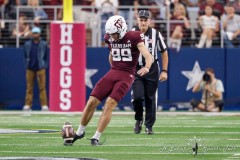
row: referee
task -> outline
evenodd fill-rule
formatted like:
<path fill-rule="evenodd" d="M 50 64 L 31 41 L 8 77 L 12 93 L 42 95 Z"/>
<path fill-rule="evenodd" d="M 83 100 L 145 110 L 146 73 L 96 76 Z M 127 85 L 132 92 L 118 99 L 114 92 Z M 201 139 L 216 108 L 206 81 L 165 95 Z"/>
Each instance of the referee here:
<path fill-rule="evenodd" d="M 157 97 L 158 80 L 163 81 L 167 80 L 168 76 L 167 72 L 168 64 L 168 57 L 167 46 L 160 32 L 153 28 L 149 27 L 151 21 L 150 16 L 150 12 L 146 10 L 141 10 L 138 12 L 138 16 L 137 20 L 138 26 L 132 29 L 133 30 L 140 31 L 144 34 L 145 38 L 145 45 L 154 58 L 154 60 L 149 72 L 149 73 L 142 77 L 136 74 L 136 77 L 133 84 L 132 89 L 132 99 L 131 101 L 134 108 L 135 114 L 135 118 L 136 122 L 135 124 L 134 131 L 137 135 L 141 132 L 142 128 L 142 124 L 144 119 L 143 114 L 144 109 L 143 108 L 145 105 L 145 120 L 144 125 L 146 126 L 145 133 L 148 134 L 154 134 L 153 130 L 152 128 L 154 124 L 156 119 Z M 140 68 L 145 66 L 145 61 L 144 57 L 140 55 L 137 67 L 137 72 Z M 161 52 L 162 67 L 161 74 L 160 72 L 158 60 L 158 53 Z"/>

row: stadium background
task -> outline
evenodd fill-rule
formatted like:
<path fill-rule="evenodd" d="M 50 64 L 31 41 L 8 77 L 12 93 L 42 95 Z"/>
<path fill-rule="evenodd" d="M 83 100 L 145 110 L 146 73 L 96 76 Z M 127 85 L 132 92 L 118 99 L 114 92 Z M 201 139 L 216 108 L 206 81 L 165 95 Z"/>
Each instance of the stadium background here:
<path fill-rule="evenodd" d="M 202 93 L 196 94 L 191 93 L 191 89 L 187 90 L 187 86 L 190 79 L 183 75 L 181 71 L 186 71 L 193 72 L 194 66 L 198 63 L 201 70 L 202 71 L 208 67 L 214 68 L 216 72 L 216 77 L 221 79 L 223 81 L 225 89 L 224 98 L 226 102 L 224 110 L 240 110 L 240 99 L 239 95 L 240 89 L 240 74 L 239 70 L 240 66 L 239 60 L 240 58 L 239 49 L 225 49 L 217 48 L 205 49 L 183 48 L 177 53 L 169 49 L 170 62 L 169 65 L 169 80 L 163 83 L 159 83 L 159 96 L 158 100 L 159 104 L 159 110 L 190 110 L 189 100 L 192 98 L 200 98 Z M 0 50 L 0 100 L 2 109 L 21 109 L 24 103 L 25 91 L 25 74 L 23 53 L 21 48 L 4 48 Z M 89 83 L 95 84 L 109 69 L 108 58 L 108 50 L 105 48 L 87 48 L 87 72 L 92 72 L 92 74 L 88 80 L 88 85 L 86 85 L 87 97 L 88 97 L 91 91 L 91 86 Z M 131 109 L 130 96 L 130 91 L 119 104 L 119 109 L 122 110 Z M 33 109 L 40 109 L 38 97 L 38 90 L 35 86 L 34 96 Z M 100 105 L 98 109 L 102 109 Z M 48 88 L 49 84 L 47 84 Z"/>
<path fill-rule="evenodd" d="M 221 35 L 213 40 L 213 48 L 209 49 L 197 49 L 193 47 L 194 43 L 199 41 L 199 35 L 196 18 L 198 10 L 195 8 L 187 8 L 190 16 L 191 25 L 191 29 L 183 39 L 182 47 L 180 51 L 169 49 L 169 55 L 170 59 L 169 68 L 169 80 L 163 83 L 159 83 L 159 95 L 158 99 L 159 105 L 158 110 L 190 110 L 189 100 L 193 98 L 200 98 L 202 93 L 194 94 L 191 91 L 191 85 L 188 89 L 192 77 L 188 77 L 184 76 L 183 72 L 194 73 L 194 67 L 199 66 L 202 72 L 208 67 L 214 68 L 216 72 L 216 77 L 221 79 L 223 81 L 225 90 L 224 97 L 226 103 L 225 104 L 224 110 L 240 110 L 240 86 L 238 85 L 240 80 L 240 73 L 238 69 L 240 64 L 238 62 L 239 57 L 238 48 L 234 49 L 229 49 L 223 48 L 223 40 Z M 6 30 L 1 29 L 1 39 L 0 58 L 0 109 L 21 109 L 24 103 L 25 91 L 26 86 L 25 79 L 24 59 L 23 58 L 22 45 L 26 39 L 23 39 L 18 37 L 12 38 Z M 92 28 L 91 36 L 87 35 L 86 40 L 88 44 L 87 53 L 87 73 L 90 73 L 90 77 L 87 77 L 86 88 L 87 93 L 86 98 L 89 96 L 92 88 L 95 84 L 107 71 L 109 67 L 108 60 L 108 51 L 106 47 L 102 47 L 101 40 L 100 25 L 97 26 L 100 28 Z M 42 29 L 42 37 L 49 42 L 50 32 L 49 24 L 53 21 L 50 20 L 41 20 L 39 25 Z M 131 109 L 130 96 L 130 91 L 119 104 L 119 109 L 122 110 Z M 38 97 L 38 90 L 35 86 L 34 95 L 33 109 L 40 109 Z M 18 24 L 19 20 L 17 17 L 15 20 L 4 19 L 5 29 L 13 24 Z M 30 8 L 25 6 L 17 6 L 16 8 L 18 17 L 22 12 L 27 13 Z M 53 9 L 53 13 L 57 13 L 63 6 L 39 6 L 40 8 L 49 9 Z M 166 38 L 169 43 L 169 31 L 168 20 L 163 20 L 167 25 L 162 32 L 166 37 Z M 79 7 L 91 9 L 94 13 L 94 7 L 90 6 L 81 6 Z M 133 9 L 132 6 L 119 7 L 119 8 Z M 26 23 L 33 23 L 33 19 L 27 19 Z M 152 6 L 140 6 L 144 9 L 154 7 Z M 57 20 L 56 15 L 51 15 L 53 20 Z M 162 20 L 155 20 L 155 23 L 162 23 Z M 48 71 L 47 81 L 49 82 L 49 73 Z M 49 83 L 47 85 L 49 90 Z M 101 105 L 98 109 L 101 109 Z"/>
<path fill-rule="evenodd" d="M 239 144 L 239 112 L 233 112 L 216 113 L 196 112 L 157 112 L 158 119 L 154 127 L 155 134 L 149 137 L 144 134 L 133 134 L 132 129 L 134 121 L 133 118 L 133 112 L 113 112 L 113 117 L 103 138 L 107 140 L 102 147 L 97 147 L 93 149 L 89 142 L 88 138 L 84 138 L 80 143 L 70 147 L 66 147 L 62 145 L 62 139 L 59 132 L 63 122 L 70 121 L 77 128 L 79 121 L 79 113 L 37 112 L 25 112 L 13 111 L 9 112 L 5 110 L 1 112 L 0 119 L 2 123 L 0 130 L 0 159 L 63 159 L 63 157 L 77 157 L 77 159 L 90 159 L 94 158 L 118 160 L 121 159 L 135 159 L 142 160 L 151 159 L 155 160 L 204 159 L 212 160 L 227 159 L 240 159 Z M 214 39 L 214 48 L 208 49 L 195 49 L 193 46 L 199 37 L 189 36 L 184 40 L 180 52 L 170 49 L 169 52 L 170 59 L 169 74 L 169 81 L 159 84 L 159 110 L 188 110 L 190 106 L 188 102 L 192 97 L 200 98 L 200 94 L 195 94 L 191 93 L 192 82 L 196 80 L 196 73 L 202 73 L 206 67 L 213 67 L 216 71 L 216 76 L 223 80 L 225 88 L 224 98 L 226 102 L 224 110 L 239 110 L 239 92 L 240 88 L 239 83 L 240 78 L 238 58 L 239 60 L 239 49 L 229 49 L 223 48 L 222 39 Z M 25 39 L 10 37 L 9 32 L 4 32 L 0 26 L 1 33 L 6 34 L 0 38 L 0 59 L 0 109 L 21 109 L 24 102 L 25 92 L 25 73 L 23 55 L 21 46 Z M 94 41 L 98 39 L 93 35 L 92 43 L 87 49 L 86 83 L 87 95 L 88 97 L 92 87 L 98 80 L 109 68 L 108 59 L 108 52 L 106 48 L 101 47 Z M 94 134 L 96 125 L 101 112 L 97 111 L 93 117 L 92 122 L 89 126 L 87 131 L 88 135 Z M 49 41 L 49 36 L 50 32 L 49 27 L 50 20 L 43 20 L 43 38 Z M 130 103 L 130 93 L 121 101 L 118 109 L 129 109 Z M 35 86 L 33 110 L 40 110 L 37 89 Z M 192 151 L 193 146 L 197 141 L 199 145 L 197 157 Z M 5 19 L 6 24 L 19 22 L 18 19 L 14 20 Z M 169 28 L 164 28 L 165 31 L 169 31 Z M 59 6 L 54 6 L 54 8 L 62 8 Z M 93 31 L 99 31 L 95 27 Z M 48 82 L 50 77 L 48 72 Z M 33 23 L 30 19 L 28 22 Z M 49 82 L 47 86 L 49 90 Z"/>

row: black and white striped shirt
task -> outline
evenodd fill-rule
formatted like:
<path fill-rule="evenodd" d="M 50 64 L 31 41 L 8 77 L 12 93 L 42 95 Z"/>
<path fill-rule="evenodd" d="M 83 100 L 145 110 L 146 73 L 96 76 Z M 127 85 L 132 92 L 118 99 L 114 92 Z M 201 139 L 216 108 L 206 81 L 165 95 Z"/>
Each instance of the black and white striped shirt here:
<path fill-rule="evenodd" d="M 160 32 L 153 28 L 148 27 L 148 29 L 145 33 L 145 45 L 154 58 L 154 61 L 157 61 L 158 59 L 158 53 L 160 52 L 162 53 L 167 50 L 168 47 L 167 46 Z M 141 55 L 140 54 L 138 61 L 138 65 L 143 66 L 145 66 L 145 60 L 143 56 Z M 135 31 L 139 31 L 139 27 L 136 27 L 131 30 Z"/>

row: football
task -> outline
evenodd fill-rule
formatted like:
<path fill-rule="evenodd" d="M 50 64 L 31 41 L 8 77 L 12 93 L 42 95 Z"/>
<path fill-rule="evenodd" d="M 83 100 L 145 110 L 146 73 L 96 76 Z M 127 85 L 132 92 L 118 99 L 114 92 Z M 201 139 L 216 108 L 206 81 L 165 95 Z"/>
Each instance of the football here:
<path fill-rule="evenodd" d="M 72 146 L 73 144 L 72 142 L 74 134 L 74 130 L 71 124 L 69 123 L 71 122 L 65 122 L 62 128 L 61 134 L 64 141 L 64 142 L 63 144 L 67 146 Z"/>

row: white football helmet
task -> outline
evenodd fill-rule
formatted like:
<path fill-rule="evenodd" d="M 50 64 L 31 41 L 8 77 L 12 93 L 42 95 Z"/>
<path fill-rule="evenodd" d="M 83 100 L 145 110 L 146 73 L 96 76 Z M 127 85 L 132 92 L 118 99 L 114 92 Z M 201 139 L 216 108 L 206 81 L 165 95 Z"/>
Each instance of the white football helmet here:
<path fill-rule="evenodd" d="M 115 15 L 111 17 L 107 20 L 105 27 L 105 30 L 107 34 L 110 34 L 119 33 L 119 39 L 123 38 L 127 31 L 127 25 L 124 18 L 123 17 L 118 15 Z"/>

